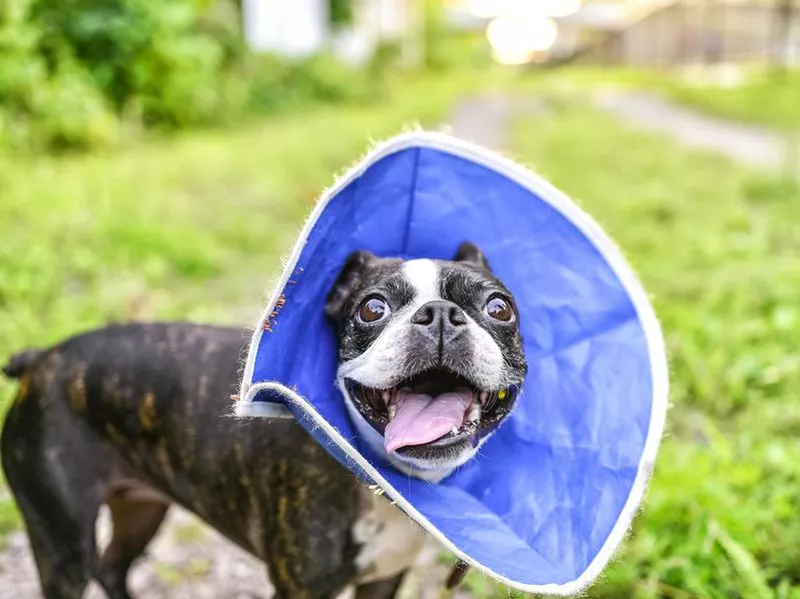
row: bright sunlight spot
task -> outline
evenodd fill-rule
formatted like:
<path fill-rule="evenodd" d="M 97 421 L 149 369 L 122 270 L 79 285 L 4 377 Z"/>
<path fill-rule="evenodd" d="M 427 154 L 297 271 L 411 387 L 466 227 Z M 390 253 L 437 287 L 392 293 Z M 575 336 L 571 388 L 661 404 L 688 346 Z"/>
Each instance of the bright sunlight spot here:
<path fill-rule="evenodd" d="M 558 31 L 556 23 L 549 18 L 531 16 L 527 17 L 499 17 L 490 22 L 486 31 L 487 38 L 492 48 L 494 60 L 502 64 L 523 64 L 531 61 L 537 53 L 548 51 L 555 41 Z"/>

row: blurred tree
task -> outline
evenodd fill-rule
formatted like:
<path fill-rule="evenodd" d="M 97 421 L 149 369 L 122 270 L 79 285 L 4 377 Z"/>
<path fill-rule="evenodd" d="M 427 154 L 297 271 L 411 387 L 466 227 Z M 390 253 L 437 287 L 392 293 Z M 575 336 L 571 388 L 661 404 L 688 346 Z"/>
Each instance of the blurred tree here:
<path fill-rule="evenodd" d="M 108 143 L 116 137 L 116 121 L 103 96 L 94 85 L 91 77 L 68 52 L 53 52 L 47 58 L 40 53 L 43 35 L 41 30 L 31 18 L 32 0 L 7 0 L 0 4 L 0 139 L 4 144 L 15 148 L 23 146 L 46 147 L 86 147 Z"/>
<path fill-rule="evenodd" d="M 216 83 L 222 66 L 223 52 L 220 44 L 212 38 L 198 33 L 202 12 L 193 0 L 172 0 L 166 3 L 159 0 L 35 0 L 32 6 L 32 17 L 41 29 L 40 47 L 45 58 L 51 65 L 55 58 L 63 54 L 71 55 L 86 67 L 112 105 L 119 111 L 134 109 L 146 124 L 179 125 L 204 121 L 213 113 L 218 100 Z"/>
<path fill-rule="evenodd" d="M 775 13 L 776 21 L 775 25 L 776 33 L 775 37 L 776 43 L 776 47 L 773 51 L 774 58 L 773 63 L 776 72 L 783 75 L 787 72 L 790 66 L 793 40 L 792 31 L 794 12 L 794 0 L 779 0 Z"/>
<path fill-rule="evenodd" d="M 354 71 L 330 56 L 316 56 L 304 61 L 287 63 L 277 58 L 249 55 L 243 43 L 240 0 L 67 0 L 0 0 L 0 146 L 38 148 L 90 148 L 117 140 L 120 122 L 129 125 L 121 130 L 132 132 L 149 128 L 178 128 L 231 121 L 250 113 L 263 113 L 316 101 L 357 101 L 376 97 L 380 92 L 383 70 L 371 73 Z M 346 19 L 352 0 L 339 0 L 338 19 Z"/>
<path fill-rule="evenodd" d="M 200 13 L 197 25 L 192 31 L 209 36 L 221 44 L 224 52 L 226 65 L 231 64 L 242 57 L 246 50 L 246 44 L 243 37 L 243 26 L 240 0 L 212 0 Z"/>
<path fill-rule="evenodd" d="M 329 22 L 334 27 L 340 27 L 347 26 L 353 23 L 354 17 L 354 13 L 353 0 L 329 0 Z"/>
<path fill-rule="evenodd" d="M 432 69 L 440 69 L 447 66 L 446 45 L 447 32 L 444 17 L 444 7 L 441 0 L 419 0 L 423 6 L 423 49 L 425 66 Z"/>

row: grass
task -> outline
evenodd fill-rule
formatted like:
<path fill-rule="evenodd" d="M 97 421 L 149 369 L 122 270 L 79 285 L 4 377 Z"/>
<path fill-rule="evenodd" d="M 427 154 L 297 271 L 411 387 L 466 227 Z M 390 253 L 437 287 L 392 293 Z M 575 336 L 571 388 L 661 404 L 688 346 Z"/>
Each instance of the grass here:
<path fill-rule="evenodd" d="M 596 84 L 601 83 L 653 90 L 678 103 L 716 117 L 769 127 L 781 133 L 796 134 L 800 131 L 800 68 L 783 73 L 763 68 L 720 65 L 668 71 L 629 69 L 604 70 L 593 68 L 582 68 L 568 74 L 567 79 Z"/>
<path fill-rule="evenodd" d="M 172 533 L 175 541 L 181 544 L 187 544 L 198 543 L 202 541 L 205 535 L 205 531 L 202 525 L 196 521 L 186 523 L 182 523 L 173 527 Z"/>
<path fill-rule="evenodd" d="M 3 497 L 0 501 L 0 551 L 5 547 L 4 539 L 6 535 L 19 527 L 20 517 L 15 503 L 8 497 Z"/>
<path fill-rule="evenodd" d="M 205 133 L 144 145 L 120 153 L 56 159 L 22 160 L 0 157 L 0 303 L 5 317 L 0 320 L 0 357 L 28 346 L 52 343 L 72 333 L 113 320 L 174 318 L 248 324 L 257 314 L 263 289 L 299 230 L 317 195 L 333 181 L 333 175 L 365 150 L 370 139 L 387 136 L 414 122 L 432 125 L 439 122 L 456 96 L 458 81 L 410 81 L 383 106 L 316 109 L 233 132 Z M 2 381 L 0 394 L 8 400 L 10 384 Z"/>
<path fill-rule="evenodd" d="M 794 181 L 752 173 L 724 159 L 680 147 L 662 137 L 631 131 L 590 109 L 576 89 L 548 98 L 549 111 L 521 116 L 511 129 L 511 145 L 517 156 L 574 197 L 599 220 L 624 249 L 652 295 L 666 334 L 671 358 L 673 409 L 644 512 L 613 565 L 587 596 L 599 598 L 800 598 L 800 405 L 793 396 L 800 387 L 800 230 L 796 223 L 800 193 Z M 338 170 L 363 151 L 365 138 L 386 136 L 414 119 L 429 124 L 439 122 L 465 83 L 441 79 L 408 82 L 383 106 L 316 110 L 233 132 L 200 134 L 144 145 L 120 153 L 74 158 L 0 161 L 0 336 L 0 357 L 29 345 L 42 345 L 111 320 L 183 318 L 224 323 L 248 323 L 256 318 L 262 290 L 290 245 L 315 196 Z M 468 582 L 476 597 L 508 597 L 509 592 L 473 575 Z M 18 524 L 12 502 L 0 500 L 0 532 Z M 15 387 L 2 380 L 0 398 L 7 402 Z"/>
<path fill-rule="evenodd" d="M 120 152 L 75 157 L 28 159 L 0 156 L 0 329 L 0 361 L 26 347 L 48 345 L 74 334 L 111 321 L 177 319 L 244 325 L 255 323 L 271 276 L 279 270 L 281 254 L 288 252 L 317 195 L 334 180 L 332 176 L 364 152 L 369 142 L 395 133 L 413 123 L 435 126 L 447 114 L 458 93 L 476 83 L 469 76 L 410 78 L 396 81 L 393 93 L 379 105 L 317 108 L 231 131 L 192 134 L 170 140 L 154 141 Z M 18 526 L 19 519 L 11 499 L 0 497 L 0 534 Z M 0 414 L 11 398 L 16 385 L 0 376 Z"/>
<path fill-rule="evenodd" d="M 153 569 L 160 580 L 169 588 L 173 588 L 178 586 L 187 578 L 185 572 L 180 568 L 172 564 L 163 562 L 158 562 L 153 565 Z"/>
<path fill-rule="evenodd" d="M 677 76 L 667 76 L 656 82 L 654 87 L 661 90 L 669 97 L 679 102 L 716 116 L 768 126 L 784 132 L 800 132 L 800 69 L 783 74 L 761 70 L 759 71 L 746 71 L 744 81 L 739 85 L 729 87 L 698 82 L 693 82 Z"/>
<path fill-rule="evenodd" d="M 752 173 L 720 157 L 685 149 L 661 137 L 627 129 L 587 107 L 579 93 L 551 98 L 551 110 L 541 116 L 524 116 L 514 125 L 512 146 L 517 156 L 579 201 L 622 246 L 651 294 L 667 338 L 671 367 L 672 403 L 668 428 L 643 514 L 635 521 L 634 532 L 602 580 L 587 595 L 599 598 L 692 597 L 800 597 L 800 524 L 796 512 L 800 499 L 800 405 L 795 399 L 800 383 L 800 286 L 800 230 L 796 223 L 800 192 L 794 182 Z M 505 597 L 508 591 L 499 588 L 494 596 Z"/>

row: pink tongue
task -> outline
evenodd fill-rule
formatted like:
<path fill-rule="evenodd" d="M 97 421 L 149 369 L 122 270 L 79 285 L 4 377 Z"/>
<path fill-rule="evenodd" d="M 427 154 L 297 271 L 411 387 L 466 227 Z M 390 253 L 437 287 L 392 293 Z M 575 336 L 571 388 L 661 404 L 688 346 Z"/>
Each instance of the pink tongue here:
<path fill-rule="evenodd" d="M 467 389 L 459 389 L 458 391 L 445 393 L 434 398 L 429 395 L 417 393 L 406 390 L 399 390 L 396 395 L 397 408 L 396 413 L 385 429 L 384 438 L 386 451 L 391 454 L 402 447 L 426 444 L 442 437 L 455 427 L 460 428 L 472 400 L 472 393 Z"/>

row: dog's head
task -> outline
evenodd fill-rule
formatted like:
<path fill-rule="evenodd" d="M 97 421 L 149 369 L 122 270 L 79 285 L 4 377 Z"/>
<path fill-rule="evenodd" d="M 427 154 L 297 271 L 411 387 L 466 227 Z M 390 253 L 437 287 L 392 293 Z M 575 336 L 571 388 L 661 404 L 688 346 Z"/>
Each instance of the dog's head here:
<path fill-rule="evenodd" d="M 325 312 L 336 322 L 340 342 L 338 383 L 351 418 L 359 433 L 377 451 L 383 453 L 395 467 L 410 475 L 438 481 L 471 458 L 512 409 L 527 371 L 519 327 L 519 316 L 512 294 L 493 274 L 481 251 L 475 245 L 463 243 L 453 261 L 382 259 L 364 251 L 351 254 L 328 297 Z"/>

